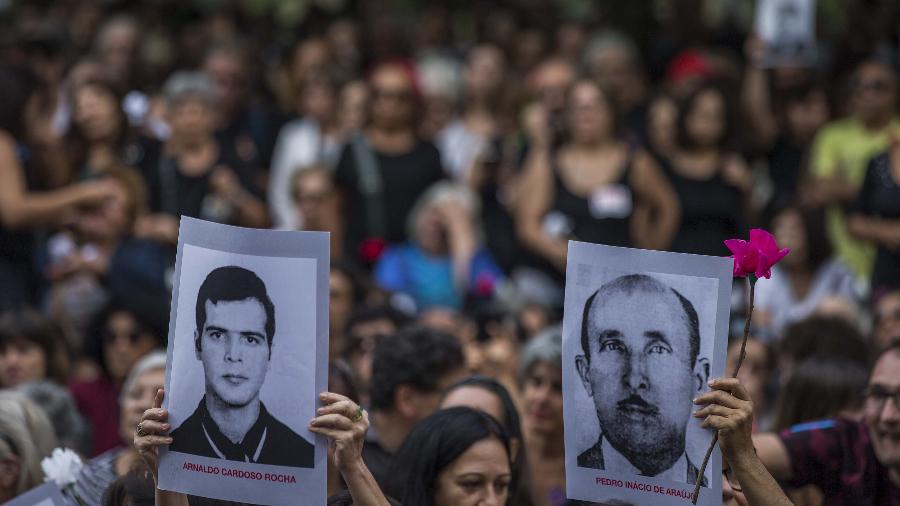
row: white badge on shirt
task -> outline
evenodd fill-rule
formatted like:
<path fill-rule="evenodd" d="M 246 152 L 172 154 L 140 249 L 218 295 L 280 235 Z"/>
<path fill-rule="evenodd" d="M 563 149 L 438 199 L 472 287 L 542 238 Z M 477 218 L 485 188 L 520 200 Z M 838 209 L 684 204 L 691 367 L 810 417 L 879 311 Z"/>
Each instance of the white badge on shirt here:
<path fill-rule="evenodd" d="M 590 199 L 589 208 L 592 216 L 597 219 L 608 218 L 625 218 L 631 215 L 633 207 L 632 191 L 626 186 L 619 184 L 605 185 L 593 192 Z"/>

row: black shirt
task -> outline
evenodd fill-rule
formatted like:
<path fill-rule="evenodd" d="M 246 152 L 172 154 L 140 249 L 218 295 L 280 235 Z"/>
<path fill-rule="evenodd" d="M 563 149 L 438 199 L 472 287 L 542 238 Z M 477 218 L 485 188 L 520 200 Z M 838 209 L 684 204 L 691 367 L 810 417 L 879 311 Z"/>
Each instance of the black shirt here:
<path fill-rule="evenodd" d="M 854 206 L 855 211 L 865 215 L 879 217 L 883 219 L 896 220 L 900 219 L 900 184 L 892 175 L 890 155 L 885 152 L 875 157 L 869 162 L 861 189 Z M 900 251 L 888 249 L 880 244 L 877 249 L 875 264 L 871 279 L 873 288 L 900 288 Z"/>
<path fill-rule="evenodd" d="M 721 174 L 721 169 L 708 179 L 700 180 L 683 176 L 677 172 L 667 160 L 659 160 L 662 167 L 678 198 L 681 209 L 681 223 L 669 249 L 674 252 L 719 256 L 724 256 L 730 254 L 724 244 L 725 240 L 736 237 L 742 237 L 745 226 L 743 214 L 743 196 L 740 189 L 728 183 Z"/>
<path fill-rule="evenodd" d="M 204 396 L 193 414 L 171 433 L 173 442 L 168 448 L 173 451 L 211 458 L 218 458 L 236 461 L 273 465 L 308 468 L 314 467 L 314 446 L 271 415 L 261 402 L 258 418 L 240 443 L 232 443 L 220 430 L 208 412 Z"/>
<path fill-rule="evenodd" d="M 439 152 L 432 143 L 419 140 L 409 152 L 397 154 L 382 153 L 372 148 L 378 171 L 382 181 L 383 193 L 381 200 L 383 207 L 385 237 L 381 238 L 390 243 L 399 243 L 406 240 L 407 217 L 421 194 L 433 184 L 444 178 Z M 360 175 L 352 145 L 348 144 L 342 151 L 335 172 L 335 183 L 342 191 L 344 195 L 346 242 L 346 251 L 353 259 L 358 256 L 360 244 L 364 239 L 374 237 L 372 231 L 367 230 L 366 202 L 360 188 Z"/>

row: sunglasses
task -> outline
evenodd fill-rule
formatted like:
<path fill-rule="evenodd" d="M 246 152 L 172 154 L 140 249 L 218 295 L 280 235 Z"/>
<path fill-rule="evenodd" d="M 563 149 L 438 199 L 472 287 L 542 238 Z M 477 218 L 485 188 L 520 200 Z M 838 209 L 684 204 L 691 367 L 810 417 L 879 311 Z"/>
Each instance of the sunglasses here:
<path fill-rule="evenodd" d="M 883 93 L 890 90 L 891 84 L 889 81 L 881 79 L 873 79 L 871 80 L 859 80 L 855 82 L 854 86 L 857 91 L 862 92 Z"/>

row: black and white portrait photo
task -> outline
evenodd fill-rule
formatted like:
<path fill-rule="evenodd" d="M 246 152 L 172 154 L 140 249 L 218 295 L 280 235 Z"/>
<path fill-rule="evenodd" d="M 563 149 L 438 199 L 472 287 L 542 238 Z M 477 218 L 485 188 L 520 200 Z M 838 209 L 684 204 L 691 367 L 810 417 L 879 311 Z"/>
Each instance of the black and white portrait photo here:
<path fill-rule="evenodd" d="M 168 448 L 172 451 L 245 462 L 298 467 L 313 467 L 314 446 L 272 415 L 259 397 L 271 363 L 273 339 L 276 333 L 276 309 L 268 294 L 265 283 L 252 271 L 238 266 L 224 266 L 212 270 L 201 285 L 196 298 L 196 328 L 194 338 L 196 357 L 203 365 L 205 392 L 192 415 L 171 432 L 174 443 Z"/>
<path fill-rule="evenodd" d="M 617 248 L 572 242 L 569 251 L 564 322 L 564 402 L 568 497 L 583 500 L 620 500 L 643 504 L 666 504 L 668 500 L 680 499 L 699 482 L 704 491 L 700 495 L 709 497 L 716 475 L 711 465 L 701 477 L 699 468 L 712 432 L 700 428 L 699 421 L 692 417 L 694 398 L 708 389 L 708 381 L 721 373 L 727 341 L 728 306 L 731 284 L 730 259 Z"/>
<path fill-rule="evenodd" d="M 199 496 L 259 504 L 293 504 L 298 493 L 325 501 L 325 442 L 308 430 L 308 423 L 315 415 L 319 393 L 327 389 L 327 354 L 328 242 L 326 234 L 241 229 L 182 217 L 170 325 L 164 406 L 169 412 L 172 442 L 160 456 L 160 488 Z"/>

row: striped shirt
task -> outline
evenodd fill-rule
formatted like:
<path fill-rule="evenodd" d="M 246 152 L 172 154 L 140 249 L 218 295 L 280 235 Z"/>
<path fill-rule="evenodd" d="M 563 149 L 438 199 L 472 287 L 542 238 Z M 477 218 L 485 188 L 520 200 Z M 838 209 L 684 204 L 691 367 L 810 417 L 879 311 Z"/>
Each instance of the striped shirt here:
<path fill-rule="evenodd" d="M 88 506 L 101 506 L 104 491 L 118 478 L 115 469 L 115 464 L 117 459 L 125 449 L 115 448 L 104 453 L 87 462 L 81 471 L 75 485 L 75 491 L 82 503 Z"/>

